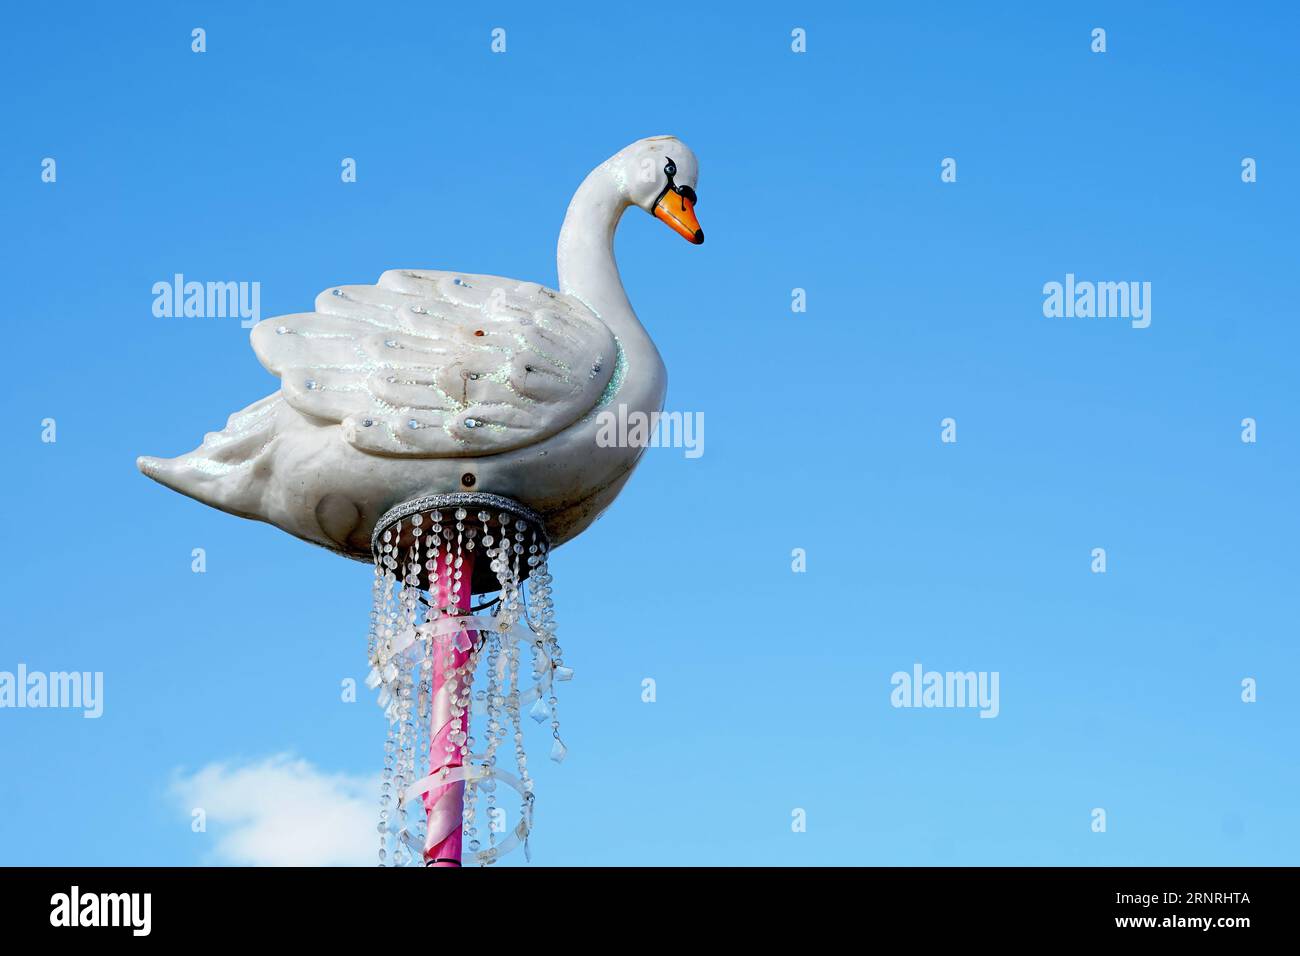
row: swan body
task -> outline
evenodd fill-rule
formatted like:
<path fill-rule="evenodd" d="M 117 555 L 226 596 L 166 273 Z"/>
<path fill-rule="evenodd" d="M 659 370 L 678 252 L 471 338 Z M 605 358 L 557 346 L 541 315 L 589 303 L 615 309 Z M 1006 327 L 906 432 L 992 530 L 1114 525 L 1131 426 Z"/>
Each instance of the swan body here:
<path fill-rule="evenodd" d="M 174 459 L 141 457 L 137 465 L 148 477 L 217 509 L 271 523 L 300 538 L 367 561 L 375 522 L 391 507 L 422 495 L 471 490 L 501 495 L 524 503 L 543 517 L 554 546 L 583 531 L 612 502 L 629 477 L 644 448 L 601 447 L 596 440 L 601 410 L 621 406 L 649 414 L 662 409 L 667 374 L 657 350 L 629 304 L 613 257 L 613 235 L 624 210 L 637 204 L 695 243 L 703 240 L 693 213 L 697 164 L 691 151 L 673 137 L 655 137 L 632 144 L 591 172 L 574 195 L 561 231 L 557 256 L 560 289 L 494 276 L 410 269 L 385 271 L 375 285 L 343 285 L 321 293 L 312 312 L 266 319 L 252 329 L 252 345 L 261 363 L 281 379 L 281 389 L 231 416 L 224 429 L 207 435 L 200 448 Z"/>

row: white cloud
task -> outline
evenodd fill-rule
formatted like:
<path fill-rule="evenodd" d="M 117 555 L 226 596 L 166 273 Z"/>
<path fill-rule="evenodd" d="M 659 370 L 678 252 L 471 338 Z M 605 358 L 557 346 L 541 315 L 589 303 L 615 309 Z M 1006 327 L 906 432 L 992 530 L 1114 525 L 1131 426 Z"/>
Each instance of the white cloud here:
<path fill-rule="evenodd" d="M 282 866 L 329 866 L 374 865 L 377 859 L 378 778 L 324 773 L 304 759 L 285 754 L 242 765 L 212 763 L 190 775 L 178 772 L 168 792 L 187 815 L 201 807 L 206 813 L 207 837 L 214 839 L 213 852 L 217 862 L 241 865 Z"/>

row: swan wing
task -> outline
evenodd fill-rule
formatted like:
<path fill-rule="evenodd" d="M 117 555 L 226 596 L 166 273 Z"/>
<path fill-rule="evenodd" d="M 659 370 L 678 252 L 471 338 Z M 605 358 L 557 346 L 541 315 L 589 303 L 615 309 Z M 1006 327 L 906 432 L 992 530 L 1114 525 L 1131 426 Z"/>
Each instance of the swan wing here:
<path fill-rule="evenodd" d="M 252 344 L 261 363 L 281 379 L 284 398 L 296 411 L 326 423 L 340 422 L 344 439 L 359 450 L 380 455 L 435 458 L 477 456 L 511 450 L 541 441 L 585 416 L 597 403 L 614 373 L 616 346 L 612 333 L 591 310 L 576 299 L 539 285 L 493 276 L 418 270 L 390 270 L 374 285 L 338 286 L 317 296 L 315 311 L 267 319 L 252 329 Z"/>

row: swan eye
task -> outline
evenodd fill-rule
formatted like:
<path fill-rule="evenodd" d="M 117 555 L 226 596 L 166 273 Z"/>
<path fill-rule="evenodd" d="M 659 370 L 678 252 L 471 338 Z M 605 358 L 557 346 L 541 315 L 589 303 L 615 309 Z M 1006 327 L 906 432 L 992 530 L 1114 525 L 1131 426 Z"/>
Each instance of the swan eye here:
<path fill-rule="evenodd" d="M 677 172 L 677 167 L 671 160 L 665 165 L 664 170 L 665 174 L 670 177 L 675 176 Z"/>

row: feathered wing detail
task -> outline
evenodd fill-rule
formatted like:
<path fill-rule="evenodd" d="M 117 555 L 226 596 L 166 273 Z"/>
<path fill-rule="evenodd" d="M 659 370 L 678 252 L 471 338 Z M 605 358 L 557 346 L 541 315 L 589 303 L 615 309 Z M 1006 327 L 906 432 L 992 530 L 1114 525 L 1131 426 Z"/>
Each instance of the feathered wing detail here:
<path fill-rule="evenodd" d="M 343 438 L 361 451 L 384 455 L 433 458 L 479 456 L 535 444 L 580 419 L 595 406 L 614 371 L 616 347 L 611 331 L 580 301 L 540 285 L 492 276 L 417 270 L 385 271 L 376 285 L 340 286 L 319 295 L 315 311 L 263 320 L 252 331 L 252 344 L 262 364 L 281 378 L 283 397 L 294 409 L 317 420 L 341 423 Z"/>

